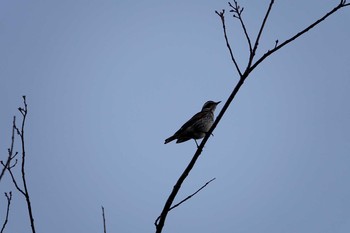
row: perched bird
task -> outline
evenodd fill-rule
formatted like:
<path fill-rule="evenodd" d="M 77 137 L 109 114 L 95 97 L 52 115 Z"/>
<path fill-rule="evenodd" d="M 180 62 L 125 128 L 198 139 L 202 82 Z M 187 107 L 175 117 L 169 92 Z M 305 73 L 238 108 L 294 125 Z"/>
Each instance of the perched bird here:
<path fill-rule="evenodd" d="M 204 137 L 211 127 L 214 121 L 214 112 L 216 108 L 216 107 L 221 101 L 217 102 L 211 101 L 207 101 L 203 106 L 201 111 L 196 114 L 189 120 L 172 136 L 166 139 L 164 144 L 166 144 L 176 139 L 177 139 L 176 143 L 180 143 L 193 139 L 195 140 L 197 146 L 198 148 L 198 143 L 197 143 L 196 139 L 200 139 Z"/>

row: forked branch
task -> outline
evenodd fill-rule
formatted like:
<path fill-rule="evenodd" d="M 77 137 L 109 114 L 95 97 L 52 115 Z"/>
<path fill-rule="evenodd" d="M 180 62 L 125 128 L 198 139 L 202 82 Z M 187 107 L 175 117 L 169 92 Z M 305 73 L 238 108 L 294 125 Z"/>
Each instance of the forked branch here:
<path fill-rule="evenodd" d="M 213 178 L 207 182 L 200 188 L 196 191 L 182 200 L 178 203 L 171 207 L 169 210 L 170 211 L 175 208 L 179 206 L 183 203 L 187 201 L 187 200 L 191 198 L 199 192 L 204 188 L 210 183 L 216 179 L 217 178 Z M 155 224 L 157 227 L 158 223 L 158 222 L 161 216 L 160 216 L 155 220 Z"/>
<path fill-rule="evenodd" d="M 258 48 L 259 43 L 268 18 L 274 3 L 274 0 L 271 0 L 268 8 L 266 12 L 265 16 L 263 20 L 257 36 L 252 53 L 250 53 L 250 56 L 248 64 L 248 68 L 250 67 L 253 61 L 255 55 Z"/>
<path fill-rule="evenodd" d="M 280 44 L 278 46 L 278 40 L 277 40 L 274 48 L 270 50 L 269 50 L 261 57 L 250 67 L 249 68 L 249 73 L 254 70 L 257 66 L 269 56 L 286 45 L 290 43 L 313 28 L 333 14 L 340 9 L 344 7 L 346 7 L 350 5 L 350 3 L 346 3 L 346 0 L 341 0 L 338 5 L 314 22 L 307 27 L 302 30 Z"/>
<path fill-rule="evenodd" d="M 18 153 L 14 153 L 13 148 L 14 148 L 15 134 L 15 130 L 16 126 L 15 125 L 16 118 L 14 115 L 12 129 L 11 144 L 9 149 L 8 147 L 8 156 L 6 162 L 0 161 L 3 166 L 3 168 L 0 175 L 0 183 L 3 176 L 5 173 L 5 172 L 10 166 L 11 161 L 15 158 Z"/>
<path fill-rule="evenodd" d="M 227 47 L 228 47 L 230 53 L 231 59 L 234 64 L 237 71 L 240 77 L 242 76 L 242 72 L 241 72 L 238 64 L 236 60 L 231 47 L 229 43 L 229 41 L 227 35 L 225 20 L 224 14 L 225 12 L 225 10 L 220 11 L 222 12 L 215 11 L 216 14 L 221 18 L 223 30 L 224 31 L 224 35 Z"/>
<path fill-rule="evenodd" d="M 3 233 L 6 226 L 8 222 L 8 219 L 10 208 L 12 197 L 12 192 L 6 193 L 5 191 L 5 196 L 7 200 L 7 206 L 5 218 L 4 222 L 1 229 L 0 233 Z"/>
<path fill-rule="evenodd" d="M 27 205 L 28 212 L 32 231 L 32 233 L 35 233 L 34 217 L 33 216 L 30 198 L 26 180 L 25 169 L 26 154 L 25 145 L 25 124 L 27 116 L 28 110 L 26 100 L 26 96 L 23 96 L 23 98 L 24 108 L 18 108 L 19 112 L 21 113 L 22 117 L 21 127 L 19 129 L 16 125 L 15 120 L 12 129 L 16 131 L 20 138 L 21 144 L 21 168 L 22 182 L 23 188 L 20 187 L 12 171 L 12 169 L 16 164 L 17 162 L 13 165 L 8 164 L 7 166 L 5 165 L 11 176 L 13 182 L 16 188 L 25 198 Z"/>
<path fill-rule="evenodd" d="M 233 6 L 230 2 L 228 3 L 231 8 L 230 12 L 233 12 L 233 17 L 237 18 L 239 20 L 243 30 L 248 43 L 250 53 L 253 53 L 253 50 L 251 40 L 246 28 L 245 24 L 243 20 L 242 13 L 244 9 L 244 8 L 240 6 L 236 0 L 234 0 L 234 4 Z"/>
<path fill-rule="evenodd" d="M 276 40 L 274 48 L 265 53 L 265 54 L 254 63 L 253 63 L 256 52 L 258 48 L 259 42 L 266 24 L 268 18 L 274 4 L 274 0 L 271 0 L 260 28 L 253 47 L 251 43 L 244 23 L 242 17 L 243 8 L 238 7 L 238 3 L 235 2 L 235 5 L 230 5 L 237 17 L 240 21 L 247 39 L 250 48 L 249 51 L 250 54 L 247 67 L 243 73 L 241 70 L 234 55 L 227 36 L 226 26 L 225 22 L 224 9 L 221 12 L 215 11 L 221 20 L 224 33 L 225 42 L 230 54 L 231 59 L 240 77 L 237 83 L 214 122 L 211 128 L 203 139 L 196 151 L 193 157 L 177 181 L 165 204 L 159 217 L 159 221 L 156 221 L 156 233 L 161 233 L 167 216 L 172 206 L 172 204 L 184 181 L 190 173 L 201 153 L 204 146 L 212 133 L 223 116 L 243 84 L 245 80 L 254 69 L 264 60 L 273 53 L 299 37 L 320 23 L 340 9 L 349 5 L 345 0 L 341 0 L 337 6 L 322 17 L 289 39 L 278 45 L 278 40 Z"/>

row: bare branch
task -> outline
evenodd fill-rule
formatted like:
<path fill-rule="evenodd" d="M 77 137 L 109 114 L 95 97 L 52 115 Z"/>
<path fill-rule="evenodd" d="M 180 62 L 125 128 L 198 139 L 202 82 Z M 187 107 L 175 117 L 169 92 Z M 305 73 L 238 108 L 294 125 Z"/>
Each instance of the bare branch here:
<path fill-rule="evenodd" d="M 233 52 L 229 43 L 226 30 L 225 19 L 224 15 L 225 11 L 225 10 L 220 11 L 222 12 L 215 11 L 216 14 L 221 18 L 224 34 L 225 39 L 227 47 L 228 48 L 230 53 L 231 59 L 233 62 L 240 77 L 242 76 L 242 74 L 239 67 L 233 54 Z"/>
<path fill-rule="evenodd" d="M 241 8 L 236 0 L 234 0 L 234 7 L 229 1 L 228 5 L 233 9 L 229 11 L 234 13 L 233 17 L 237 18 L 240 22 L 245 35 L 248 43 L 250 53 L 254 52 L 253 51 L 253 50 L 250 38 L 248 33 L 244 22 L 242 17 L 242 13 L 244 9 L 243 7 Z"/>
<path fill-rule="evenodd" d="M 192 194 L 188 196 L 184 199 L 170 208 L 169 211 L 177 207 L 183 203 L 184 202 L 191 198 L 199 192 L 204 188 L 210 183 L 216 179 L 217 178 L 213 178 L 207 182 L 200 188 L 195 192 Z"/>
<path fill-rule="evenodd" d="M 102 213 L 103 221 L 104 233 L 108 232 L 106 230 L 106 225 L 105 216 L 104 207 L 102 206 L 101 205 L 102 209 Z"/>
<path fill-rule="evenodd" d="M 22 116 L 22 121 L 20 130 L 16 125 L 14 120 L 13 129 L 18 132 L 16 133 L 20 136 L 21 146 L 21 152 L 22 156 L 21 171 L 22 177 L 23 189 L 19 187 L 19 186 L 12 171 L 12 169 L 17 163 L 17 159 L 15 164 L 11 166 L 9 163 L 6 167 L 6 164 L 5 166 L 9 172 L 11 176 L 13 182 L 17 190 L 23 195 L 24 195 L 27 205 L 28 212 L 31 225 L 32 233 L 35 233 L 34 217 L 33 216 L 30 198 L 26 181 L 25 170 L 25 161 L 26 157 L 25 144 L 25 139 L 24 135 L 25 129 L 25 124 L 28 111 L 26 100 L 26 96 L 22 96 L 24 105 L 24 108 L 18 108 L 18 109 Z"/>
<path fill-rule="evenodd" d="M 22 180 L 24 189 L 25 197 L 27 203 L 27 207 L 29 215 L 29 217 L 31 225 L 32 233 L 35 233 L 34 217 L 33 216 L 32 209 L 31 205 L 30 198 L 26 181 L 25 170 L 25 158 L 26 160 L 25 141 L 24 132 L 26 119 L 27 115 L 28 109 L 27 110 L 26 96 L 21 96 L 23 97 L 24 109 L 20 109 L 20 111 L 22 114 L 23 115 L 21 129 L 20 133 L 22 152 L 22 165 L 21 169 L 22 175 Z"/>
<path fill-rule="evenodd" d="M 273 6 L 274 2 L 274 0 L 271 0 L 268 8 L 262 23 L 256 39 L 253 50 L 250 54 L 250 58 L 249 59 L 247 68 L 248 70 L 251 65 L 255 56 L 260 40 L 261 36 L 265 26 L 267 20 Z"/>
<path fill-rule="evenodd" d="M 177 194 L 180 189 L 182 184 L 187 177 L 194 166 L 210 136 L 223 116 L 226 111 L 234 98 L 243 84 L 246 77 L 245 75 L 249 75 L 246 72 L 239 80 L 232 92 L 225 103 L 222 109 L 215 120 L 212 126 L 205 136 L 201 142 L 194 155 L 190 162 L 183 172 L 174 186 L 172 191 L 169 196 L 166 202 L 160 215 L 159 221 L 156 227 L 156 233 L 161 233 L 164 226 L 165 221 L 170 208 Z"/>
<path fill-rule="evenodd" d="M 0 162 L 3 166 L 5 168 L 6 167 L 6 169 L 11 169 L 17 165 L 18 160 L 16 159 L 14 164 L 6 166 L 6 164 L 3 163 L 3 161 L 0 161 Z M 17 154 L 17 152 L 14 157 L 13 155 L 13 157 L 11 160 L 12 162 L 12 160 Z"/>
<path fill-rule="evenodd" d="M 17 154 L 17 151 L 14 156 L 13 153 L 13 152 L 15 137 L 14 139 L 15 126 L 15 122 L 16 118 L 14 115 L 13 120 L 12 132 L 11 141 L 11 145 L 9 149 L 8 147 L 8 156 L 7 160 L 5 164 L 3 164 L 2 160 L 1 163 L 4 166 L 1 172 L 0 177 L 0 182 L 6 170 L 10 165 L 11 161 Z"/>
<path fill-rule="evenodd" d="M 14 164 L 13 164 L 9 166 L 8 165 L 8 169 L 12 169 L 13 168 L 17 165 L 18 159 L 16 159 Z M 13 158 L 19 153 L 16 152 L 15 156 Z M 11 159 L 11 161 L 12 161 L 12 160 Z"/>
<path fill-rule="evenodd" d="M 0 232 L 1 233 L 3 233 L 8 221 L 8 219 L 10 208 L 12 197 L 12 192 L 9 192 L 9 194 L 5 192 L 5 195 L 7 199 L 7 208 L 6 213 L 5 220 L 2 226 L 2 228 Z"/>
<path fill-rule="evenodd" d="M 25 192 L 19 187 L 15 178 L 13 174 L 11 168 L 13 167 L 8 167 L 8 172 L 9 170 L 10 175 L 15 186 L 18 191 L 25 196 L 26 196 Z M 17 161 L 16 162 L 17 164 Z"/>
<path fill-rule="evenodd" d="M 346 3 L 346 1 L 345 0 L 341 0 L 339 4 L 338 5 L 323 16 L 307 27 L 290 38 L 286 40 L 282 43 L 276 46 L 272 49 L 267 52 L 252 65 L 249 69 L 249 73 L 252 71 L 263 61 L 270 55 L 283 47 L 296 39 L 310 30 L 323 21 L 331 15 L 337 11 L 342 8 L 350 5 L 350 3 Z"/>
<path fill-rule="evenodd" d="M 210 180 L 195 192 L 192 194 L 188 196 L 184 199 L 170 208 L 169 211 L 171 211 L 173 209 L 177 207 L 186 201 L 191 198 L 199 192 L 204 188 L 210 183 L 216 179 L 217 178 L 213 178 Z M 160 216 L 155 220 L 155 224 L 157 227 L 158 223 L 158 222 L 161 216 Z"/>
<path fill-rule="evenodd" d="M 341 0 L 340 3 L 341 5 L 345 6 L 349 6 L 350 4 L 350 3 L 346 3 L 346 0 Z"/>
<path fill-rule="evenodd" d="M 215 11 L 220 18 L 222 22 L 226 44 L 230 52 L 231 58 L 240 76 L 240 78 L 224 105 L 222 109 L 215 120 L 212 126 L 203 139 L 200 144 L 191 160 L 177 181 L 172 190 L 164 206 L 159 218 L 155 223 L 156 227 L 156 233 L 161 233 L 168 213 L 172 207 L 171 207 L 174 200 L 184 181 L 187 177 L 191 171 L 200 155 L 204 147 L 210 136 L 223 116 L 243 84 L 245 80 L 249 75 L 252 70 L 271 54 L 284 46 L 312 28 L 342 7 L 348 6 L 345 0 L 341 0 L 339 5 L 320 19 L 290 39 L 279 45 L 277 40 L 275 43 L 275 48 L 270 51 L 266 53 L 256 62 L 252 65 L 254 58 L 262 33 L 271 10 L 275 0 L 271 0 L 270 4 L 264 18 L 261 26 L 251 54 L 249 59 L 247 68 L 245 70 L 242 74 L 235 59 L 230 45 L 228 41 L 226 30 L 224 14 L 225 11 L 219 12 Z M 242 13 L 242 8 L 238 12 Z"/>

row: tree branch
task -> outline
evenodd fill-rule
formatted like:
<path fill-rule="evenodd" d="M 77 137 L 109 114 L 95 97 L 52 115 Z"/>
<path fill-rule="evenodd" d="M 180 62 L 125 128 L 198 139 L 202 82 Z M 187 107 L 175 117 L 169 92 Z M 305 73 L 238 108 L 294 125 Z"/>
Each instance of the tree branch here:
<path fill-rule="evenodd" d="M 215 11 L 221 20 L 224 33 L 225 40 L 231 56 L 231 59 L 235 66 L 240 76 L 240 78 L 224 105 L 214 122 L 212 126 L 203 139 L 196 151 L 193 157 L 177 181 L 164 206 L 159 218 L 159 221 L 155 221 L 156 227 L 156 233 L 161 233 L 167 216 L 171 208 L 173 202 L 184 181 L 187 177 L 194 166 L 202 151 L 207 141 L 233 100 L 243 84 L 245 80 L 254 69 L 265 59 L 271 54 L 297 38 L 301 35 L 305 33 L 312 28 L 332 14 L 341 8 L 349 5 L 345 0 L 341 0 L 338 6 L 336 7 L 320 19 L 302 31 L 291 38 L 282 43 L 283 44 L 278 45 L 278 40 L 275 44 L 275 48 L 271 50 L 266 53 L 256 62 L 252 65 L 253 61 L 262 33 L 271 10 L 275 0 L 271 0 L 267 11 L 264 18 L 261 26 L 248 62 L 247 68 L 246 68 L 244 73 L 241 73 L 240 69 L 233 55 L 233 53 L 227 37 L 224 14 L 225 11 L 219 12 Z"/>
<path fill-rule="evenodd" d="M 12 132 L 11 141 L 11 145 L 9 149 L 8 147 L 8 157 L 6 162 L 4 165 L 3 161 L 1 161 L 1 165 L 2 163 L 4 167 L 3 168 L 0 175 L 0 182 L 6 170 L 10 165 L 11 161 L 17 154 L 17 152 L 13 155 L 14 142 L 15 140 L 14 136 L 15 128 L 15 122 L 16 118 L 14 115 L 13 120 Z"/>
<path fill-rule="evenodd" d="M 170 208 L 177 194 L 180 189 L 182 184 L 187 177 L 194 166 L 202 151 L 204 146 L 212 133 L 221 119 L 231 103 L 235 96 L 238 92 L 240 88 L 243 84 L 245 79 L 244 75 L 248 75 L 247 74 L 243 74 L 242 78 L 240 78 L 234 89 L 225 103 L 222 109 L 218 115 L 212 126 L 206 135 L 201 142 L 194 155 L 192 159 L 181 175 L 176 183 L 173 188 L 173 189 L 168 198 L 161 213 L 158 224 L 156 226 L 156 233 L 161 233 L 164 226 L 165 221 Z"/>
<path fill-rule="evenodd" d="M 13 182 L 16 188 L 22 195 L 26 196 L 25 192 L 19 187 L 13 174 L 11 168 L 13 167 L 8 167 L 8 170 L 12 179 Z"/>
<path fill-rule="evenodd" d="M 282 43 L 278 45 L 276 43 L 275 47 L 267 52 L 260 58 L 250 67 L 247 69 L 249 69 L 249 73 L 253 71 L 256 67 L 270 55 L 296 39 L 310 30 L 323 21 L 331 15 L 337 11 L 342 8 L 350 5 L 350 3 L 346 3 L 346 0 L 341 0 L 339 4 L 338 5 L 323 16 L 307 27 L 290 38 L 286 40 Z"/>
<path fill-rule="evenodd" d="M 12 192 L 9 192 L 9 194 L 5 192 L 5 195 L 7 199 L 7 208 L 6 213 L 5 220 L 2 226 L 2 228 L 0 232 L 1 233 L 3 233 L 8 221 L 9 212 L 10 210 L 10 206 L 12 198 Z"/>
<path fill-rule="evenodd" d="M 17 133 L 20 137 L 21 145 L 21 150 L 22 158 L 21 169 L 23 188 L 24 189 L 20 188 L 16 180 L 12 171 L 12 169 L 16 164 L 12 166 L 8 165 L 9 166 L 6 166 L 11 176 L 13 182 L 17 190 L 23 195 L 24 195 L 27 205 L 28 213 L 32 231 L 32 233 L 35 233 L 34 217 L 33 216 L 31 204 L 30 200 L 30 196 L 28 190 L 25 173 L 25 161 L 26 157 L 25 144 L 25 124 L 28 111 L 26 100 L 26 96 L 22 96 L 24 105 L 24 108 L 19 107 L 18 109 L 22 116 L 22 121 L 20 130 L 14 122 L 13 129 L 17 131 Z"/>
<path fill-rule="evenodd" d="M 204 188 L 210 183 L 216 179 L 217 178 L 214 178 L 210 180 L 195 192 L 192 194 L 188 196 L 184 199 L 170 208 L 169 211 L 171 211 L 173 209 L 177 207 L 186 201 L 191 198 L 199 192 Z M 159 216 L 155 221 L 154 225 L 155 224 L 157 227 L 158 223 L 158 222 L 161 216 Z"/>
<path fill-rule="evenodd" d="M 195 192 L 192 194 L 188 196 L 184 199 L 170 208 L 169 211 L 177 207 L 186 201 L 191 198 L 199 192 L 204 188 L 210 183 L 216 179 L 217 178 L 213 178 L 207 182 L 200 188 Z"/>
<path fill-rule="evenodd" d="M 102 206 L 101 205 L 102 209 L 102 213 L 103 221 L 104 233 L 108 232 L 106 230 L 106 225 L 105 216 L 104 207 Z"/>
<path fill-rule="evenodd" d="M 249 60 L 248 63 L 247 68 L 248 70 L 251 65 L 255 56 L 260 40 L 261 36 L 265 26 L 267 20 L 273 6 L 274 2 L 274 0 L 271 0 L 268 8 L 262 23 L 256 39 L 253 50 L 250 54 Z"/>
<path fill-rule="evenodd" d="M 23 108 L 19 108 L 19 110 L 21 113 L 23 117 L 22 119 L 22 123 L 20 133 L 21 142 L 22 152 L 22 164 L 21 168 L 22 176 L 22 180 L 25 194 L 25 198 L 27 203 L 27 207 L 29 215 L 31 225 L 32 233 L 35 233 L 34 217 L 33 216 L 30 198 L 27 186 L 26 178 L 25 173 L 25 161 L 26 157 L 25 144 L 25 140 L 24 133 L 25 125 L 28 109 L 27 110 L 26 96 L 23 96 L 24 110 Z"/>
<path fill-rule="evenodd" d="M 242 76 L 242 74 L 239 67 L 233 54 L 233 52 L 229 43 L 226 30 L 225 19 L 224 15 L 225 11 L 225 10 L 220 11 L 222 12 L 215 11 L 216 14 L 221 18 L 224 34 L 225 39 L 227 47 L 229 50 L 232 62 L 233 62 L 240 77 Z"/>
<path fill-rule="evenodd" d="M 243 7 L 241 8 L 236 0 L 234 0 L 234 5 L 235 3 L 234 7 L 229 1 L 228 5 L 233 9 L 229 11 L 236 13 L 232 16 L 236 18 L 240 21 L 240 22 L 245 35 L 248 43 L 250 53 L 253 53 L 253 50 L 250 38 L 248 33 L 244 22 L 242 17 L 242 13 L 244 9 Z"/>

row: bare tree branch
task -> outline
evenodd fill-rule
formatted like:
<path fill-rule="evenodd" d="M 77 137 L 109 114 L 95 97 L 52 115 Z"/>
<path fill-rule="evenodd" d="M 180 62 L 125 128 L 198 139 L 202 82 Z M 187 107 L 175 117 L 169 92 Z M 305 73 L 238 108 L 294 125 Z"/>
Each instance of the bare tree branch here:
<path fill-rule="evenodd" d="M 350 5 L 350 3 L 346 3 L 346 0 L 341 0 L 339 4 L 338 5 L 323 16 L 307 27 L 290 38 L 286 40 L 282 43 L 278 45 L 276 43 L 275 47 L 267 52 L 260 58 L 250 67 L 249 68 L 249 73 L 252 71 L 263 61 L 270 55 L 283 47 L 296 39 L 310 30 L 323 21 L 331 15 L 337 11 L 342 8 Z"/>
<path fill-rule="evenodd" d="M 240 77 L 242 76 L 242 74 L 239 67 L 233 54 L 233 52 L 229 43 L 226 30 L 225 19 L 224 15 L 225 11 L 225 10 L 220 11 L 222 12 L 215 11 L 216 14 L 221 18 L 224 34 L 225 39 L 227 47 L 228 47 L 230 53 L 231 59 L 233 62 Z"/>
<path fill-rule="evenodd" d="M 2 228 L 0 232 L 1 233 L 3 233 L 8 221 L 8 219 L 10 208 L 12 197 L 12 192 L 9 192 L 9 194 L 5 192 L 5 195 L 7 199 L 7 208 L 5 218 L 5 220 L 2 226 Z"/>
<path fill-rule="evenodd" d="M 262 33 L 264 29 L 266 22 L 270 13 L 274 3 L 274 0 L 271 0 L 268 8 L 262 23 L 257 36 L 252 53 L 250 53 L 250 57 L 248 63 L 247 70 L 251 65 L 252 63 L 258 47 Z"/>
<path fill-rule="evenodd" d="M 102 209 L 102 213 L 103 221 L 104 233 L 108 232 L 106 230 L 106 226 L 105 213 L 103 205 L 102 207 L 101 205 Z"/>
<path fill-rule="evenodd" d="M 194 155 L 192 159 L 188 165 L 185 169 L 174 186 L 172 191 L 169 196 L 164 206 L 160 216 L 158 224 L 156 226 L 156 233 L 161 233 L 164 226 L 165 221 L 170 208 L 177 194 L 180 189 L 182 184 L 187 177 L 194 166 L 202 151 L 204 146 L 212 133 L 228 108 L 235 96 L 238 92 L 240 88 L 243 84 L 245 79 L 243 75 L 243 78 L 240 78 L 234 89 L 225 103 L 222 109 L 218 115 L 211 128 L 201 142 Z"/>
<path fill-rule="evenodd" d="M 195 192 L 192 194 L 188 196 L 184 199 L 170 208 L 169 211 L 170 211 L 175 208 L 177 207 L 186 201 L 191 198 L 199 192 L 204 188 L 210 183 L 216 179 L 217 178 L 214 178 L 212 179 L 207 182 L 200 188 Z M 158 222 L 160 218 L 160 215 L 155 221 L 155 224 L 157 227 L 158 223 Z"/>
<path fill-rule="evenodd" d="M 332 10 L 326 14 L 321 18 L 294 36 L 282 43 L 283 44 L 278 45 L 278 41 L 275 42 L 275 47 L 271 50 L 266 53 L 258 60 L 253 64 L 254 57 L 259 44 L 260 39 L 269 15 L 274 3 L 274 0 L 271 0 L 257 36 L 252 52 L 250 52 L 250 56 L 247 67 L 243 74 L 238 65 L 234 56 L 229 42 L 227 36 L 224 13 L 226 12 L 223 10 L 220 12 L 215 11 L 221 20 L 225 39 L 227 47 L 230 53 L 231 59 L 235 66 L 240 76 L 240 78 L 224 105 L 222 109 L 218 115 L 212 126 L 203 139 L 196 151 L 193 157 L 179 178 L 174 186 L 172 191 L 166 201 L 158 221 L 155 222 L 156 226 L 156 233 L 161 233 L 167 216 L 171 208 L 173 202 L 184 181 L 187 177 L 194 166 L 202 151 L 204 146 L 212 133 L 230 105 L 232 101 L 240 89 L 243 84 L 245 80 L 254 69 L 265 59 L 271 54 L 297 38 L 308 31 L 315 26 L 340 9 L 346 6 L 350 6 L 345 0 L 341 0 L 339 4 Z M 242 10 L 239 11 L 242 13 Z"/>
<path fill-rule="evenodd" d="M 8 172 L 9 170 L 10 175 L 15 186 L 18 191 L 25 196 L 26 195 L 24 191 L 19 187 L 15 178 L 14 173 L 13 175 L 11 168 L 12 170 L 12 166 L 10 167 L 8 167 Z M 17 161 L 16 162 L 17 164 Z"/>
<path fill-rule="evenodd" d="M 21 152 L 22 156 L 21 171 L 22 177 L 23 189 L 19 187 L 19 186 L 12 171 L 12 169 L 16 164 L 7 166 L 5 165 L 10 174 L 13 182 L 17 190 L 23 195 L 24 195 L 27 205 L 28 212 L 31 225 L 32 233 L 35 233 L 34 217 L 33 216 L 31 204 L 30 200 L 30 196 L 28 190 L 25 173 L 25 161 L 26 157 L 25 144 L 25 124 L 28 111 L 26 100 L 26 96 L 22 96 L 23 98 L 24 108 L 18 108 L 18 109 L 22 116 L 22 121 L 20 129 L 16 126 L 15 121 L 13 127 L 13 128 L 17 133 L 20 137 L 21 145 Z M 17 159 L 16 162 L 17 163 Z"/>
<path fill-rule="evenodd" d="M 16 118 L 14 115 L 13 120 L 12 132 L 11 141 L 11 145 L 9 149 L 8 147 L 8 157 L 6 162 L 4 165 L 3 161 L 1 161 L 1 165 L 2 163 L 4 167 L 3 168 L 0 175 L 0 182 L 6 170 L 10 165 L 11 161 L 17 154 L 17 151 L 14 155 L 13 152 L 15 137 L 14 138 L 15 127 L 15 122 Z"/>
<path fill-rule="evenodd" d="M 233 9 L 229 11 L 232 12 L 234 12 L 234 15 L 232 15 L 240 21 L 240 22 L 245 35 L 248 43 L 250 53 L 253 53 L 253 50 L 250 38 L 248 33 L 244 22 L 242 17 L 242 13 L 244 9 L 243 7 L 241 8 L 236 0 L 234 0 L 234 5 L 235 3 L 234 7 L 229 1 L 228 5 Z"/>
<path fill-rule="evenodd" d="M 188 196 L 184 199 L 170 208 L 169 211 L 177 207 L 186 201 L 191 198 L 199 192 L 204 188 L 210 183 L 216 179 L 217 178 L 213 178 L 207 182 L 200 188 L 195 192 L 192 194 Z"/>
<path fill-rule="evenodd" d="M 26 119 L 27 115 L 28 109 L 27 110 L 26 96 L 23 96 L 24 109 L 20 108 L 19 109 L 19 110 L 22 114 L 23 118 L 22 119 L 22 123 L 20 131 L 21 144 L 22 150 L 22 164 L 21 168 L 22 176 L 22 180 L 25 194 L 25 198 L 27 203 L 27 207 L 29 215 L 31 226 L 32 232 L 35 233 L 34 217 L 33 216 L 32 209 L 31 205 L 30 198 L 27 185 L 25 173 L 25 158 L 26 160 L 25 141 L 24 132 Z"/>

